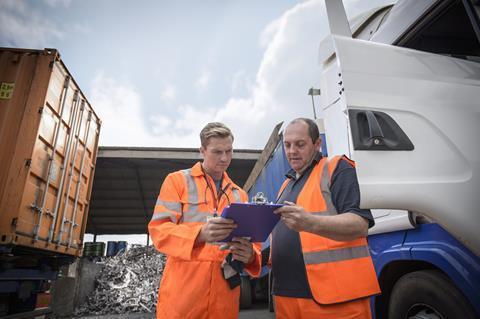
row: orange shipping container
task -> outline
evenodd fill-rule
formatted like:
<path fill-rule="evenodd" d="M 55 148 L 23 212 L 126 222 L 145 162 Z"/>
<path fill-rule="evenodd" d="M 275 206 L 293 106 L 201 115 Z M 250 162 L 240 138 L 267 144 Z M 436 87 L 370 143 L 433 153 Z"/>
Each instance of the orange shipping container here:
<path fill-rule="evenodd" d="M 59 53 L 55 49 L 31 50 L 0 48 L 0 245 L 17 245 L 76 256 L 80 256 L 87 217 L 98 145 L 98 141 L 101 122 L 60 58 Z"/>

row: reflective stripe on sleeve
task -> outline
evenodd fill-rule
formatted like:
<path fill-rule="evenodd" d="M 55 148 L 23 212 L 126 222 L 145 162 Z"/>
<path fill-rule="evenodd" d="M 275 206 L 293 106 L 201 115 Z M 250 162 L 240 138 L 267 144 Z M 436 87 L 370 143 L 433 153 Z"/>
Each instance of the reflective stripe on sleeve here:
<path fill-rule="evenodd" d="M 194 179 L 191 175 L 191 169 L 185 169 L 187 170 L 182 170 L 183 173 L 186 181 L 188 192 L 188 200 L 187 202 L 188 208 L 184 213 L 182 217 L 182 221 L 191 221 L 191 219 L 195 219 L 193 215 L 194 214 L 198 211 L 198 205 L 199 207 L 198 198 L 198 191 L 197 186 Z"/>
<path fill-rule="evenodd" d="M 157 220 L 168 219 L 172 222 L 175 223 L 177 222 L 177 218 L 175 214 L 168 212 L 155 212 L 152 217 L 152 221 Z"/>
<path fill-rule="evenodd" d="M 183 222 L 206 222 L 207 218 L 210 214 L 205 212 L 200 212 L 196 210 L 190 210 L 183 213 Z"/>
<path fill-rule="evenodd" d="M 305 265 L 312 264 L 318 264 L 332 262 L 342 261 L 354 259 L 358 258 L 367 257 L 370 255 L 369 251 L 368 246 L 358 246 L 356 247 L 352 247 L 321 251 L 317 252 L 311 252 L 303 253 L 304 261 Z"/>
<path fill-rule="evenodd" d="M 191 175 L 191 169 L 187 169 L 182 171 L 186 180 L 188 192 L 188 201 L 187 203 L 188 207 L 183 213 L 182 218 L 182 222 L 206 222 L 206 216 L 209 214 L 205 212 L 200 212 L 199 209 L 200 204 L 205 204 L 199 202 L 198 193 L 198 189 L 196 183 L 194 179 Z"/>
<path fill-rule="evenodd" d="M 186 182 L 188 190 L 188 202 L 191 202 L 198 203 L 198 195 L 197 186 L 193 178 L 190 173 L 191 173 L 191 169 L 182 170 L 182 171 L 186 180 Z"/>
<path fill-rule="evenodd" d="M 181 203 L 177 202 L 161 201 L 163 200 L 157 199 L 156 205 L 160 205 L 163 206 L 168 209 L 176 212 L 181 213 Z"/>

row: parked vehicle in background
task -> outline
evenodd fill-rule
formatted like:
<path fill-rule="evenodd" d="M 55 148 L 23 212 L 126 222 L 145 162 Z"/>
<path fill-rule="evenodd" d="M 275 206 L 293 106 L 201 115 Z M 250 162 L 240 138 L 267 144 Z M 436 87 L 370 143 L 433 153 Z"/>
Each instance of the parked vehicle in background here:
<path fill-rule="evenodd" d="M 356 161 L 363 207 L 372 209 L 377 225 L 370 230 L 368 241 L 382 291 L 381 295 L 372 297 L 372 307 L 375 318 L 480 318 L 480 238 L 477 233 L 480 228 L 480 144 L 476 140 L 480 133 L 480 5 L 478 1 L 464 0 L 401 0 L 391 5 L 382 6 L 349 24 L 341 1 L 327 0 L 326 5 L 331 33 L 320 45 L 321 79 L 321 103 L 323 110 L 328 156 L 345 154 Z M 263 171 L 267 176 L 257 175 L 249 186 L 254 188 L 267 180 L 276 180 L 265 187 L 275 193 L 284 172 L 280 170 L 281 146 L 265 156 L 278 164 L 264 164 Z M 270 172 L 267 167 L 280 167 Z"/>
<path fill-rule="evenodd" d="M 48 308 L 49 302 L 48 290 L 50 281 L 55 280 L 62 265 L 68 264 L 81 255 L 83 238 L 88 214 L 88 208 L 94 173 L 101 122 L 60 58 L 59 54 L 55 49 L 35 50 L 0 48 L 0 316 L 31 311 L 37 308 Z"/>

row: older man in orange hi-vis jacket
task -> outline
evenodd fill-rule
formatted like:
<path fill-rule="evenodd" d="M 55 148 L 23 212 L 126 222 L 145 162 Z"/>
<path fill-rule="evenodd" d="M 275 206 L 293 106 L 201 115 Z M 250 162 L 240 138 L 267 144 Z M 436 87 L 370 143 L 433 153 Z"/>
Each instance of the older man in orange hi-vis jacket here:
<path fill-rule="evenodd" d="M 381 292 L 370 255 L 366 238 L 368 230 L 375 223 L 369 209 L 360 209 L 360 193 L 354 163 L 345 156 L 336 156 L 330 159 L 323 157 L 320 151 L 321 140 L 316 123 L 310 119 L 298 118 L 288 124 L 283 135 L 283 142 L 287 159 L 291 167 L 286 179 L 280 189 L 277 202 L 286 204 L 274 212 L 281 215 L 281 220 L 272 231 L 271 258 L 273 278 L 273 289 L 277 319 L 304 318 L 340 318 L 371 319 L 369 297 Z"/>
<path fill-rule="evenodd" d="M 261 259 L 259 245 L 242 238 L 234 238 L 225 251 L 217 242 L 227 237 L 236 226 L 232 220 L 215 217 L 232 202 L 246 202 L 248 198 L 246 193 L 230 179 L 226 172 L 232 158 L 233 133 L 222 123 L 214 122 L 206 125 L 200 133 L 201 145 L 200 152 L 203 157 L 203 162 L 199 162 L 189 169 L 177 171 L 168 175 L 163 183 L 157 200 L 152 219 L 148 226 L 150 235 L 155 246 L 159 251 L 167 255 L 167 260 L 159 290 L 157 308 L 157 318 L 214 318 L 237 318 L 239 310 L 240 279 L 239 272 L 245 269 L 251 276 L 258 276 L 261 269 Z"/>

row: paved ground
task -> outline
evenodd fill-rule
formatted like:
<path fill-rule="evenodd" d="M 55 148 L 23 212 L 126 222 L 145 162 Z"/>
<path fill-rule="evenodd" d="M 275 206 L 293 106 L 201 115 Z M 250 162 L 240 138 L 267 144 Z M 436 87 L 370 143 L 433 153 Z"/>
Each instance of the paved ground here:
<path fill-rule="evenodd" d="M 266 303 L 261 303 L 257 304 L 254 304 L 252 308 L 253 309 L 245 310 L 241 310 L 239 315 L 239 319 L 271 319 L 275 318 L 275 316 L 273 312 L 272 313 L 268 311 L 268 304 Z"/>
<path fill-rule="evenodd" d="M 275 314 L 268 311 L 268 305 L 265 303 L 255 303 L 251 309 L 245 310 L 241 310 L 239 315 L 239 319 L 271 319 L 275 318 Z M 77 318 L 80 319 L 153 319 L 155 318 L 154 314 L 142 313 L 131 313 L 133 314 L 117 315 L 112 315 L 92 316 Z"/>

